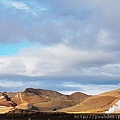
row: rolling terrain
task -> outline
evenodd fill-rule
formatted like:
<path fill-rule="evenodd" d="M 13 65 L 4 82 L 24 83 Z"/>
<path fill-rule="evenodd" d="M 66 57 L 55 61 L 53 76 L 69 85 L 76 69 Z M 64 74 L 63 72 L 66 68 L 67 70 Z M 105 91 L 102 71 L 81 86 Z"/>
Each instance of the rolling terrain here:
<path fill-rule="evenodd" d="M 36 89 L 32 88 L 28 88 L 23 91 L 16 93 L 0 93 L 0 113 L 6 113 L 10 111 L 26 110 L 33 111 L 33 110 L 43 112 L 56 112 L 75 113 L 120 113 L 120 93 L 120 89 L 115 90 L 107 92 L 98 95 L 90 96 L 92 95 L 87 95 L 83 93 L 79 92 L 76 92 L 70 95 L 65 95 L 55 91 L 50 90 Z"/>
<path fill-rule="evenodd" d="M 9 103 L 11 105 L 10 107 L 13 107 L 9 110 L 14 109 L 22 109 L 27 110 L 25 109 L 31 110 L 48 111 L 54 111 L 64 108 L 70 107 L 77 104 L 78 103 L 83 99 L 88 97 L 90 96 L 83 93 L 79 92 L 74 93 L 70 95 L 65 95 L 55 91 L 50 90 L 36 89 L 32 88 L 28 88 L 23 91 L 16 93 L 4 93 L 9 97 L 10 101 L 6 100 L 5 102 L 4 100 L 4 104 L 2 104 L 2 100 L 0 100 L 0 106 L 3 106 L 8 107 L 7 104 Z M 12 106 L 11 103 L 11 102 L 17 104 L 14 106 Z M 2 94 L 1 92 L 1 98 L 5 99 L 3 95 Z M 2 110 L 3 112 L 3 109 Z"/>
<path fill-rule="evenodd" d="M 59 109 L 68 107 L 72 106 L 76 104 L 82 99 L 90 96 L 87 95 L 79 92 L 77 93 L 75 93 L 71 95 L 65 95 L 55 91 L 50 90 L 36 89 L 31 88 L 27 88 L 27 89 L 21 92 L 20 92 L 13 97 L 12 100 L 19 105 L 19 104 L 23 104 L 21 103 L 26 102 L 31 104 L 35 107 L 39 109 L 41 111 L 53 111 Z M 78 96 L 79 97 L 74 97 L 74 96 Z"/>
<path fill-rule="evenodd" d="M 74 113 L 104 113 L 110 109 L 108 108 L 112 108 L 110 107 L 115 106 L 116 102 L 120 100 L 120 89 L 116 89 L 118 90 L 115 90 L 103 93 L 103 94 L 93 96 L 86 98 L 77 104 L 77 105 L 63 109 L 59 110 L 59 111 L 63 112 Z M 120 110 L 119 108 L 116 112 L 116 113 L 118 112 L 119 114 Z M 120 107 L 119 105 L 118 108 Z M 114 110 L 113 111 L 114 113 Z M 112 114 L 112 111 L 111 112 Z"/>

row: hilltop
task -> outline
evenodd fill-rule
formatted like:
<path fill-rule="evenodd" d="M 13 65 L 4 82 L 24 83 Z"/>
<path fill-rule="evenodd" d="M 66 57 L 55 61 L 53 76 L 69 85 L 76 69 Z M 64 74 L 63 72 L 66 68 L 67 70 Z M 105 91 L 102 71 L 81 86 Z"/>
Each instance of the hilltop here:
<path fill-rule="evenodd" d="M 65 95 L 56 91 L 50 90 L 38 89 L 30 88 L 26 88 L 26 89 L 17 93 L 1 93 L 0 96 L 0 113 L 6 113 L 12 111 L 17 112 L 23 110 L 33 111 L 46 112 L 55 112 L 74 113 L 120 113 L 120 109 L 119 111 L 120 105 L 120 89 L 115 90 L 106 92 L 101 94 L 92 96 L 90 95 L 85 94 L 81 92 L 77 92 L 73 93 L 70 95 Z"/>
<path fill-rule="evenodd" d="M 2 111 L 7 112 L 10 110 L 16 109 L 31 110 L 45 111 L 49 111 L 49 112 L 58 110 L 64 108 L 70 107 L 77 104 L 78 103 L 83 99 L 89 97 L 89 95 L 79 92 L 74 93 L 70 95 L 65 95 L 60 93 L 56 91 L 50 90 L 37 89 L 31 88 L 26 88 L 26 89 L 20 92 L 16 93 L 4 93 L 9 97 L 10 101 L 5 100 L 4 96 L 3 96 L 1 92 L 1 94 L 0 105 L 1 107 L 2 105 Z M 14 106 L 13 107 L 11 102 L 15 103 L 16 105 Z M 11 108 L 6 111 L 6 107 L 7 108 L 9 107 Z M 7 106 L 8 102 L 10 105 L 11 106 Z M 3 100 L 4 98 L 4 104 L 2 102 Z M 3 108 L 4 105 L 5 110 Z"/>
<path fill-rule="evenodd" d="M 97 95 L 85 98 L 85 99 L 78 103 L 78 104 L 71 107 L 70 107 L 63 109 L 59 110 L 62 112 L 75 113 L 79 112 L 77 113 L 104 113 L 110 109 L 111 107 L 116 105 L 116 104 L 120 99 L 120 89 L 116 89 L 118 90 L 115 90 L 107 92 Z M 115 111 L 119 113 L 120 111 L 120 109 L 117 109 L 119 110 Z"/>

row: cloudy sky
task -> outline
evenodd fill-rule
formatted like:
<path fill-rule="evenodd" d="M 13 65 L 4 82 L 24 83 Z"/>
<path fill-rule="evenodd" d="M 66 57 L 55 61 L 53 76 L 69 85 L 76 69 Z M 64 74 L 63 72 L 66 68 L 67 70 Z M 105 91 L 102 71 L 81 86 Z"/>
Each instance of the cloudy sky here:
<path fill-rule="evenodd" d="M 89 94 L 98 94 L 107 91 L 119 88 L 120 84 L 120 17 L 120 0 L 53 0 L 29 0 L 29 2 L 26 0 L 0 0 L 0 91 L 18 91 L 23 90 L 27 87 L 30 87 L 55 90 L 64 93 L 69 94 L 75 91 L 80 91 Z"/>

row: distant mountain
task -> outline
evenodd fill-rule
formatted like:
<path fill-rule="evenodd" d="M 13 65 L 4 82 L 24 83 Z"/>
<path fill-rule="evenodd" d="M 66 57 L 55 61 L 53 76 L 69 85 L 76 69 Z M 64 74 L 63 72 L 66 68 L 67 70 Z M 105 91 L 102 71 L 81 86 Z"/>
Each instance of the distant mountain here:
<path fill-rule="evenodd" d="M 114 106 L 116 105 L 116 101 L 117 103 L 120 99 L 120 89 L 116 89 L 118 90 L 114 90 L 112 91 L 106 92 L 102 94 L 89 97 L 86 98 L 78 103 L 78 104 L 71 107 L 65 108 L 58 111 L 65 112 L 71 112 L 69 113 L 73 112 L 86 113 L 106 113 L 104 112 L 109 111 L 110 108 L 113 107 L 112 109 L 114 109 Z M 116 108 L 117 109 L 116 111 L 117 112 L 119 112 L 120 114 L 120 106 L 119 106 L 117 104 Z M 114 111 L 111 111 L 111 113 L 114 112 L 116 110 L 112 110 Z M 117 108 L 118 107 L 117 106 L 119 107 Z"/>
<path fill-rule="evenodd" d="M 81 92 L 76 92 L 68 96 L 68 99 L 75 100 L 75 101 L 79 101 L 83 99 L 83 98 L 87 98 L 88 96 L 88 95 Z"/>
<path fill-rule="evenodd" d="M 33 105 L 33 106 L 41 111 L 52 111 L 57 110 L 63 108 L 69 107 L 74 105 L 78 103 L 81 99 L 83 99 L 87 97 L 88 97 L 90 96 L 79 92 L 71 95 L 65 95 L 55 91 L 51 90 L 36 89 L 32 88 L 27 88 L 27 89 L 21 92 L 20 92 L 13 97 L 12 100 L 13 101 L 19 105 L 24 103 L 25 102 L 26 102 Z"/>
<path fill-rule="evenodd" d="M 103 93 L 98 95 L 91 96 L 80 92 L 76 92 L 70 95 L 65 95 L 60 93 L 56 91 L 50 90 L 36 89 L 32 88 L 28 88 L 23 91 L 16 93 L 6 93 L 8 92 L 2 93 L 1 91 L 0 96 L 0 113 L 5 113 L 10 111 L 19 112 L 17 111 L 21 112 L 26 110 L 31 111 L 46 111 L 51 112 L 53 111 L 71 113 L 120 113 L 120 89 L 115 90 Z"/>

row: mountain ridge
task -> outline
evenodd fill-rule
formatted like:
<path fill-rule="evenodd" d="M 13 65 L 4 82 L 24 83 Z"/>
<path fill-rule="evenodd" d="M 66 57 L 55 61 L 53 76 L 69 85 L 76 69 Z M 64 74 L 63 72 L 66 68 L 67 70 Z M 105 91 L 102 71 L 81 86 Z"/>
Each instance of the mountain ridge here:
<path fill-rule="evenodd" d="M 119 112 L 120 114 L 120 110 L 117 108 L 120 108 L 119 104 L 120 102 L 120 89 L 118 89 L 102 93 L 103 94 L 95 95 L 88 95 L 84 93 L 80 92 L 76 92 L 69 95 L 65 95 L 56 91 L 50 90 L 39 89 L 31 88 L 26 88 L 26 89 L 20 92 L 12 94 L 13 93 L 4 93 L 4 96 L 1 92 L 0 96 L 0 114 L 1 112 L 1 111 L 8 112 L 10 111 L 19 109 L 20 110 L 27 110 L 32 111 L 30 110 L 35 110 L 43 112 L 52 112 L 56 111 L 56 112 L 75 113 L 102 113 L 111 112 L 111 108 L 115 113 Z M 7 97 L 4 97 L 6 96 L 7 94 Z M 15 103 L 14 105 L 12 104 Z M 113 110 L 114 109 L 116 110 Z"/>
<path fill-rule="evenodd" d="M 31 88 L 26 88 L 26 89 L 20 92 L 12 94 L 13 93 L 4 93 L 9 96 L 12 102 L 16 103 L 15 109 L 28 109 L 28 108 L 32 110 L 33 108 L 38 110 L 41 111 L 53 111 L 64 108 L 72 106 L 76 104 L 82 99 L 87 98 L 85 97 L 89 97 L 89 95 L 79 92 L 74 93 L 70 95 L 65 95 L 56 91 L 50 90 L 39 89 Z M 0 105 L 1 107 L 1 103 Z M 13 105 L 12 107 L 14 107 Z"/>
<path fill-rule="evenodd" d="M 58 111 L 62 112 L 75 113 L 79 112 L 80 113 L 104 113 L 110 109 L 110 108 L 116 104 L 116 102 L 120 100 L 120 89 L 115 89 L 117 90 L 114 90 L 102 93 L 103 94 L 96 95 L 86 98 L 82 101 L 76 105 L 72 106 L 73 107 L 64 108 Z M 119 108 L 120 106 L 118 106 L 118 110 Z M 118 112 L 120 113 L 120 109 Z"/>

